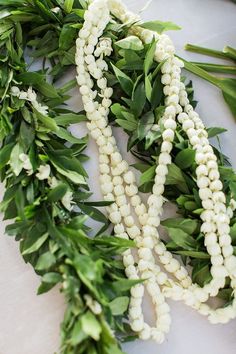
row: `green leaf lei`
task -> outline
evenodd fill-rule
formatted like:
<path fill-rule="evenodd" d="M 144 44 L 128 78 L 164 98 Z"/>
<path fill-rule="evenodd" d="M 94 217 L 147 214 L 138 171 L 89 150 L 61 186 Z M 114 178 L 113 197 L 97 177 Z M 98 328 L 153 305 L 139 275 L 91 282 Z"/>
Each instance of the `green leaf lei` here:
<path fill-rule="evenodd" d="M 62 344 L 61 353 L 69 354 L 76 353 L 122 353 L 119 343 L 129 335 L 130 331 L 126 319 L 126 312 L 128 305 L 128 290 L 136 283 L 125 278 L 122 262 L 118 257 L 127 247 L 132 247 L 133 243 L 104 233 L 109 225 L 107 218 L 96 208 L 111 204 L 106 202 L 87 202 L 90 195 L 86 172 L 82 165 L 88 158 L 83 152 L 87 145 L 88 137 L 76 138 L 67 131 L 68 125 L 86 120 L 85 114 L 72 112 L 63 104 L 70 98 L 66 91 L 74 86 L 74 80 L 62 88 L 56 89 L 55 83 L 74 63 L 75 40 L 83 18 L 84 2 L 72 1 L 0 1 L 0 73 L 1 77 L 0 90 L 1 103 L 0 132 L 1 147 L 0 154 L 1 181 L 5 183 L 6 190 L 1 205 L 1 210 L 4 214 L 4 219 L 14 219 L 12 223 L 6 227 L 6 232 L 20 242 L 20 250 L 25 262 L 30 263 L 42 280 L 37 294 L 45 293 L 58 284 L 68 303 L 61 329 Z M 91 239 L 91 229 L 85 224 L 89 216 L 101 223 L 102 229 Z M 40 102 L 39 110 L 23 95 L 30 87 L 37 92 L 37 98 Z M 28 61 L 41 58 L 42 66 L 40 70 L 32 72 Z M 79 206 L 78 210 L 68 208 L 63 199 L 67 194 Z M 36 178 L 48 165 L 51 170 L 48 179 Z M 22 93 L 21 97 L 15 96 L 16 86 Z M 53 11 L 54 6 L 60 6 L 58 14 Z M 31 169 L 24 165 L 25 157 Z M 119 333 L 119 340 L 114 336 Z M 48 82 L 48 75 L 52 81 Z M 73 4 L 75 9 L 71 12 Z"/>
<path fill-rule="evenodd" d="M 134 246 L 132 242 L 104 234 L 109 224 L 106 217 L 96 208 L 109 204 L 105 202 L 87 202 L 90 195 L 84 163 L 88 158 L 83 152 L 87 145 L 88 137 L 77 139 L 66 130 L 69 125 L 86 120 L 84 114 L 72 112 L 64 105 L 69 98 L 68 90 L 75 85 L 75 79 L 59 89 L 55 85 L 58 79 L 74 65 L 75 40 L 82 25 L 86 4 L 85 0 L 7 0 L 0 0 L 0 110 L 0 139 L 1 143 L 0 156 L 1 181 L 5 182 L 6 190 L 1 206 L 4 218 L 15 220 L 5 230 L 20 243 L 20 250 L 25 261 L 30 263 L 42 280 L 38 293 L 42 294 L 58 284 L 67 301 L 67 308 L 61 328 L 62 339 L 61 354 L 100 354 L 121 353 L 120 342 L 132 335 L 127 322 L 127 313 L 129 289 L 136 283 L 126 279 L 119 256 L 124 249 Z M 145 47 L 133 36 L 128 36 L 128 26 L 115 25 L 107 29 L 107 35 L 113 39 L 114 54 L 108 59 L 109 69 L 107 76 L 109 83 L 115 90 L 110 118 L 111 123 L 124 129 L 129 136 L 127 148 L 140 160 L 134 167 L 141 171 L 139 190 L 145 193 L 151 191 L 157 159 L 160 151 L 162 127 L 160 123 L 164 108 L 160 68 L 163 63 L 157 65 L 153 59 L 155 42 Z M 202 286 L 210 280 L 209 260 L 200 230 L 200 219 L 201 205 L 196 186 L 194 154 L 182 129 L 178 125 L 172 156 L 174 162 L 170 165 L 164 196 L 177 207 L 180 217 L 163 220 L 162 226 L 169 236 L 167 247 L 172 252 L 181 256 L 184 263 L 192 266 L 192 280 Z M 218 158 L 221 176 L 228 202 L 232 194 L 236 199 L 236 175 L 220 149 L 214 148 Z M 22 94 L 32 88 L 37 94 L 41 109 L 36 109 L 32 102 L 15 94 L 13 87 L 18 87 Z M 180 28 L 169 22 L 152 21 L 141 26 L 160 31 Z M 86 224 L 88 216 L 100 222 L 103 227 L 94 237 L 90 237 L 91 231 Z M 218 295 L 228 302 L 231 298 L 231 288 L 227 285 Z M 231 219 L 231 237 L 236 248 L 236 215 Z M 42 60 L 42 68 L 35 73 L 28 62 L 29 57 L 31 61 Z M 223 128 L 214 127 L 208 130 L 210 138 L 224 132 Z M 79 209 L 72 209 L 62 200 L 66 196 L 77 204 Z M 38 175 L 50 166 L 48 179 L 34 178 Z M 188 86 L 189 99 L 194 107 L 192 82 Z M 205 69 L 199 65 L 198 69 L 188 66 L 189 71 Z"/>

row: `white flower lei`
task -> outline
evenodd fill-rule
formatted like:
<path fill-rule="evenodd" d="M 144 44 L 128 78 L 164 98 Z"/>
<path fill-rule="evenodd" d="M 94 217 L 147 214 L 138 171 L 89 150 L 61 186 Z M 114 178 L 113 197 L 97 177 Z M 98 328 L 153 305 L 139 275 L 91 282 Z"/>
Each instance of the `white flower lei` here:
<path fill-rule="evenodd" d="M 107 81 L 102 73 L 108 69 L 103 57 L 112 53 L 111 41 L 105 38 L 99 39 L 110 20 L 112 14 L 123 22 L 135 23 L 140 20 L 139 17 L 127 11 L 126 7 L 118 0 L 93 0 L 85 14 L 85 21 L 76 43 L 76 52 L 77 78 L 85 110 L 90 121 L 87 125 L 99 148 L 99 161 L 101 188 L 105 200 L 116 201 L 107 208 L 109 218 L 114 225 L 115 234 L 120 237 L 135 239 L 138 251 L 137 267 L 130 249 L 124 252 L 123 259 L 127 277 L 131 279 L 146 279 L 143 285 L 136 285 L 131 290 L 131 296 L 129 314 L 132 329 L 137 332 L 142 339 L 152 338 L 161 343 L 169 329 L 171 321 L 169 305 L 165 302 L 166 297 L 183 301 L 203 314 L 213 323 L 225 323 L 236 316 L 236 297 L 230 306 L 213 310 L 205 303 L 210 296 L 216 296 L 225 283 L 227 275 L 231 280 L 231 286 L 235 294 L 236 284 L 236 260 L 231 243 L 229 223 L 236 206 L 234 199 L 227 210 L 215 155 L 209 143 L 206 130 L 201 120 L 189 102 L 184 84 L 180 80 L 182 62 L 174 56 L 175 50 L 170 38 L 166 34 L 160 35 L 140 27 L 136 24 L 132 26 L 130 31 L 146 43 L 150 43 L 154 36 L 157 40 L 155 60 L 159 62 L 166 60 L 162 68 L 162 81 L 166 98 L 166 106 L 164 114 L 164 130 L 162 134 L 163 140 L 152 193 L 148 198 L 147 207 L 140 199 L 134 175 L 118 150 L 111 128 L 108 124 L 108 116 L 113 90 L 107 86 Z M 162 212 L 164 186 L 171 158 L 172 143 L 175 135 L 176 125 L 176 117 L 182 126 L 196 152 L 196 162 L 198 166 L 196 170 L 200 198 L 204 210 L 201 215 L 202 223 L 201 230 L 205 237 L 205 245 L 211 258 L 211 282 L 203 287 L 193 284 L 186 269 L 166 249 L 165 245 L 161 242 L 157 228 L 160 224 L 160 216 Z M 152 327 L 145 323 L 142 308 L 142 303 L 145 286 L 155 306 L 156 326 Z M 155 253 L 166 271 L 176 278 L 175 282 L 157 265 L 154 257 Z M 138 220 L 137 224 L 131 212 L 132 206 Z M 97 94 L 103 98 L 101 104 L 96 101 Z M 93 89 L 95 79 L 100 92 Z"/>

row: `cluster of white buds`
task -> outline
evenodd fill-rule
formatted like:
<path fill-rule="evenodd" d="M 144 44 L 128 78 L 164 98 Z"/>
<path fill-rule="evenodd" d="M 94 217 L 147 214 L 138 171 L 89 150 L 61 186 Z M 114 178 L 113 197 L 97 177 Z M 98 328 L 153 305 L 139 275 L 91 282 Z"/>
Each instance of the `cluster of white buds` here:
<path fill-rule="evenodd" d="M 32 164 L 28 155 L 24 153 L 21 153 L 19 156 L 19 160 L 23 163 L 23 167 L 26 171 L 27 175 L 29 176 L 33 174 L 33 168 Z"/>
<path fill-rule="evenodd" d="M 22 100 L 26 100 L 30 102 L 31 102 L 32 106 L 40 113 L 44 115 L 47 115 L 48 113 L 48 108 L 46 105 L 42 105 L 42 104 L 38 102 L 36 92 L 31 88 L 33 87 L 29 87 L 27 91 L 22 91 L 16 86 L 12 86 L 11 91 L 12 95 Z"/>
<path fill-rule="evenodd" d="M 225 198 L 219 176 L 216 158 L 207 138 L 207 133 L 202 122 L 189 103 L 185 87 L 181 80 L 181 68 L 184 64 L 174 56 L 174 47 L 168 35 L 159 35 L 138 26 L 139 18 L 129 12 L 119 0 L 93 0 L 85 14 L 85 21 L 76 43 L 76 52 L 77 78 L 86 113 L 89 120 L 88 127 L 99 148 L 99 161 L 101 189 L 105 200 L 115 202 L 107 208 L 108 215 L 114 226 L 115 234 L 120 237 L 135 240 L 137 251 L 137 263 L 129 249 L 123 253 L 123 260 L 127 277 L 131 279 L 145 278 L 144 283 L 134 286 L 131 290 L 129 316 L 132 329 L 139 333 L 141 339 L 152 338 L 161 343 L 169 329 L 171 319 L 165 297 L 171 297 L 176 300 L 184 300 L 186 304 L 196 309 L 214 323 L 219 322 L 223 323 L 236 316 L 236 299 L 227 307 L 213 310 L 205 303 L 210 296 L 215 296 L 224 285 L 226 276 L 230 276 L 232 289 L 236 288 L 236 259 L 233 255 L 233 250 L 229 233 L 229 222 L 236 204 L 231 201 L 231 207 L 226 209 Z M 150 43 L 153 37 L 157 40 L 155 58 L 156 62 L 166 61 L 161 67 L 166 107 L 162 120 L 163 126 L 161 150 L 159 157 L 152 194 L 148 198 L 147 207 L 138 195 L 138 188 L 133 173 L 119 152 L 108 121 L 109 108 L 112 104 L 111 97 L 114 91 L 108 87 L 104 72 L 108 69 L 104 57 L 112 53 L 111 41 L 103 37 L 99 40 L 111 18 L 110 12 L 122 22 L 135 24 L 129 29 L 131 33 L 140 37 L 144 43 Z M 196 152 L 196 162 L 198 166 L 196 172 L 199 193 L 204 211 L 201 216 L 203 221 L 201 230 L 205 237 L 205 244 L 211 259 L 211 282 L 202 288 L 192 282 L 186 269 L 172 255 L 161 241 L 157 229 L 160 224 L 160 217 L 163 211 L 163 196 L 165 183 L 168 172 L 168 166 L 171 162 L 171 153 L 177 125 L 176 118 L 182 126 Z M 142 302 L 145 287 L 153 302 L 157 319 L 156 326 L 152 327 L 145 323 L 142 308 Z M 176 278 L 176 283 L 156 265 L 155 254 L 167 272 Z M 101 104 L 96 100 L 97 96 L 102 98 Z M 98 90 L 93 90 L 95 79 Z"/>
<path fill-rule="evenodd" d="M 97 315 L 101 314 L 102 310 L 102 309 L 101 305 L 88 294 L 86 294 L 84 295 L 84 299 L 86 303 L 86 304 L 95 315 Z"/>
<path fill-rule="evenodd" d="M 40 180 L 47 180 L 49 178 L 51 170 L 50 165 L 46 164 L 44 165 L 40 165 L 38 168 L 38 174 L 37 172 L 36 177 Z"/>

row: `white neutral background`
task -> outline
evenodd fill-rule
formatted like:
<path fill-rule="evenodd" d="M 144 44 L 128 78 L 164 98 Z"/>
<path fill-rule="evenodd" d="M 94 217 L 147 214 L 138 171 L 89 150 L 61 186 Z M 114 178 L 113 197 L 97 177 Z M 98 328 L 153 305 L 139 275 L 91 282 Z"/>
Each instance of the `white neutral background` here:
<path fill-rule="evenodd" d="M 45 295 L 36 296 L 36 290 L 40 281 L 29 266 L 24 264 L 19 254 L 17 243 L 12 239 L 4 235 L 4 225 L 2 221 L 0 229 L 0 354 L 52 354 L 59 350 L 59 324 L 63 317 L 64 305 L 63 299 L 56 289 Z M 198 61 L 197 55 L 184 53 L 183 47 L 186 42 L 222 49 L 227 44 L 236 47 L 236 5 L 226 0 L 153 0 L 149 7 L 142 15 L 145 20 L 159 19 L 164 21 L 171 20 L 182 27 L 182 31 L 172 32 L 170 34 L 175 43 L 178 54 L 183 55 L 188 59 L 193 58 Z M 236 342 L 236 320 L 226 325 L 210 325 L 207 320 L 182 304 L 170 302 L 172 311 L 173 325 L 165 343 L 159 346 L 152 342 L 145 342 L 137 341 L 125 345 L 124 350 L 129 354 L 159 354 L 197 354 L 201 353 L 214 354 L 235 354 Z M 223 151 L 231 158 L 233 166 L 236 167 L 236 146 L 235 142 L 236 132 L 236 124 L 224 103 L 218 90 L 201 80 L 194 77 L 195 96 L 199 102 L 197 109 L 206 125 L 217 126 L 223 125 L 229 130 L 222 138 Z M 98 179 L 97 152 L 95 144 L 91 140 L 88 150 L 91 159 L 87 166 L 90 176 L 90 184 L 93 191 L 95 191 L 94 198 L 100 198 Z M 126 0 L 127 5 L 136 12 L 142 9 L 147 0 Z M 73 127 L 73 132 L 79 136 L 87 132 L 84 126 Z M 71 101 L 73 108 L 79 108 L 80 101 L 75 90 L 75 95 Z M 118 132 L 121 151 L 125 152 L 124 136 Z M 146 305 L 146 315 L 151 318 L 152 310 L 151 305 Z M 2 195 L 4 189 L 2 185 L 0 189 Z"/>

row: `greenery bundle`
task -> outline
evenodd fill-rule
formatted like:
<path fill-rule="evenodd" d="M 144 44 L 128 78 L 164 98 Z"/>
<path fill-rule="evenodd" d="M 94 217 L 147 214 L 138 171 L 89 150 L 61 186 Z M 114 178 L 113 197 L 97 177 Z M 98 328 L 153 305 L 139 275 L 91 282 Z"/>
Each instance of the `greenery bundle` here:
<path fill-rule="evenodd" d="M 88 176 L 83 165 L 89 158 L 84 152 L 87 146 L 88 136 L 76 138 L 66 129 L 71 125 L 87 120 L 85 112 L 73 112 L 65 105 L 70 97 L 68 91 L 76 85 L 76 79 L 57 89 L 57 81 L 75 65 L 76 40 L 83 25 L 88 3 L 83 0 L 0 0 L 0 138 L 1 142 L 0 159 L 1 181 L 5 183 L 6 190 L 0 207 L 5 219 L 15 220 L 6 228 L 7 233 L 20 242 L 20 251 L 25 261 L 30 263 L 42 280 L 37 294 L 42 294 L 58 284 L 66 299 L 67 307 L 61 328 L 62 340 L 61 353 L 66 354 L 117 354 L 122 353 L 121 345 L 123 341 L 135 338 L 128 321 L 129 292 L 131 288 L 146 279 L 127 279 L 121 257 L 125 250 L 135 247 L 134 241 L 118 237 L 109 229 L 110 221 L 98 208 L 111 206 L 113 201 L 90 201 L 91 194 L 87 181 Z M 130 35 L 131 22 L 123 24 L 114 16 L 102 35 L 112 41 L 112 54 L 108 57 L 103 56 L 108 68 L 105 74 L 109 87 L 113 87 L 112 104 L 108 118 L 111 125 L 121 127 L 128 135 L 127 149 L 139 160 L 132 167 L 141 172 L 139 187 L 140 194 L 152 192 L 163 137 L 164 125 L 162 120 L 166 105 L 164 93 L 161 68 L 166 63 L 165 59 L 158 64 L 153 58 L 157 43 L 154 39 L 148 44 L 143 43 L 136 35 Z M 163 240 L 171 253 L 180 257 L 183 264 L 191 266 L 193 282 L 203 287 L 211 281 L 211 260 L 204 243 L 204 235 L 201 229 L 203 208 L 198 192 L 195 152 L 181 124 L 177 123 L 171 156 L 172 162 L 169 166 L 163 197 L 176 206 L 177 216 L 161 221 L 161 228 L 167 232 L 168 241 Z M 235 68 L 221 68 L 185 62 L 186 68 L 220 87 L 231 110 L 235 115 L 235 79 L 217 79 L 204 71 L 222 70 L 235 75 Z M 213 147 L 216 156 L 228 208 L 232 198 L 236 200 L 236 175 L 220 148 Z M 180 28 L 169 22 L 153 21 L 141 24 L 142 28 L 160 33 L 169 30 L 175 30 Z M 225 285 L 216 296 L 224 299 L 227 304 L 231 304 L 233 291 L 228 277 Z M 236 218 L 235 211 L 230 221 L 230 234 L 235 252 L 236 242 Z M 100 230 L 94 235 L 86 223 L 89 217 L 102 224 Z M 207 128 L 208 138 L 216 138 L 227 130 L 220 127 Z M 194 108 L 198 102 L 194 101 L 192 81 L 186 85 L 188 99 Z M 32 64 L 36 61 L 41 64 L 41 69 L 34 72 Z"/>

